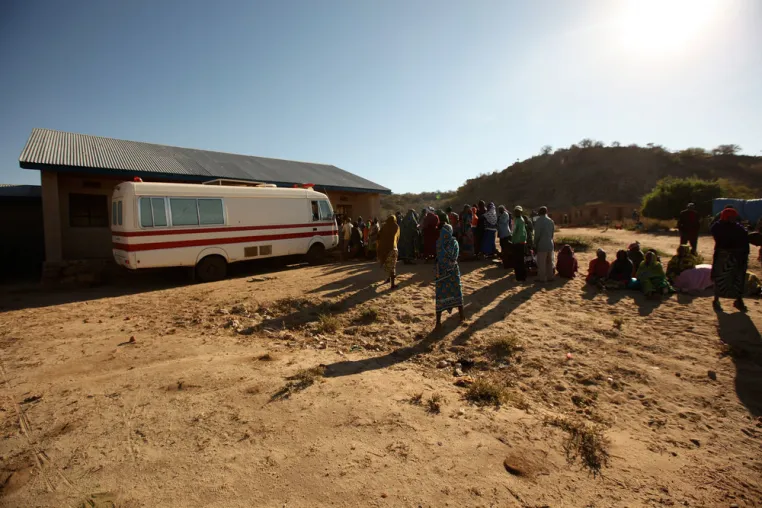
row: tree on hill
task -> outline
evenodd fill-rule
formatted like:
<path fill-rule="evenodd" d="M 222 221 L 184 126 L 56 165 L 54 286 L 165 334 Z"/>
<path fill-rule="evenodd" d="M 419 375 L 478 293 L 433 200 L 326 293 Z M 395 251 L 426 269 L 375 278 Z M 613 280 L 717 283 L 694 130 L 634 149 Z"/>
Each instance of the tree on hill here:
<path fill-rule="evenodd" d="M 736 144 L 724 144 L 718 146 L 711 151 L 715 155 L 734 155 L 738 154 L 741 150 L 740 146 Z"/>
<path fill-rule="evenodd" d="M 553 149 L 551 145 L 546 145 L 542 147 L 541 151 L 541 155 L 545 156 L 550 155 L 553 151 Z"/>

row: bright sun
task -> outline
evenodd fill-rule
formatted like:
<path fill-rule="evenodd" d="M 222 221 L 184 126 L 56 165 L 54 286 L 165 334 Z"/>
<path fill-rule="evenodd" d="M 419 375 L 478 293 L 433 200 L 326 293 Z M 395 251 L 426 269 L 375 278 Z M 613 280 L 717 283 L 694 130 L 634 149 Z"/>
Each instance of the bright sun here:
<path fill-rule="evenodd" d="M 709 28 L 713 18 L 718 14 L 724 0 L 628 0 L 625 4 L 617 28 L 620 39 L 625 48 L 636 53 L 652 54 L 666 52 L 680 52 L 688 48 L 693 43 L 701 38 L 703 32 Z"/>

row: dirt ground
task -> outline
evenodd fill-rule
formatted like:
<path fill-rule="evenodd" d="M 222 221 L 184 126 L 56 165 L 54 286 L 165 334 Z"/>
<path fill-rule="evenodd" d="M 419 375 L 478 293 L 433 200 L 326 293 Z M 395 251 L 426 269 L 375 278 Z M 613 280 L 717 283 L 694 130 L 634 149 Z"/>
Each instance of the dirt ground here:
<path fill-rule="evenodd" d="M 433 333 L 433 265 L 400 266 L 401 288 L 391 292 L 375 262 L 279 269 L 208 284 L 147 283 L 64 292 L 0 291 L 0 339 L 3 394 L 0 404 L 0 506 L 57 507 L 215 506 L 219 507 L 440 506 L 762 506 L 762 306 L 751 300 L 748 316 L 735 311 L 727 301 L 724 314 L 712 311 L 710 296 L 675 295 L 661 303 L 646 301 L 639 293 L 586 288 L 583 279 L 519 285 L 497 263 L 462 263 L 467 322 L 459 325 L 456 313 L 446 319 L 442 331 Z M 631 232 L 570 230 L 558 233 L 592 238 L 612 255 L 636 237 Z M 498 392 L 500 405 L 477 405 L 464 398 L 473 380 Z M 677 244 L 673 236 L 636 235 L 642 244 L 671 253 Z M 711 241 L 702 237 L 699 250 L 710 260 Z M 593 250 L 578 255 L 585 268 Z"/>

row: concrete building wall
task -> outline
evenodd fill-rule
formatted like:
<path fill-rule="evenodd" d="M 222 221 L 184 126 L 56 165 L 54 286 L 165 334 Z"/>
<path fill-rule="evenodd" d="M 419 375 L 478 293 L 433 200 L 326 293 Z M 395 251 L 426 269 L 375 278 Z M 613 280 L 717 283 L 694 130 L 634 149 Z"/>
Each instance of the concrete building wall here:
<path fill-rule="evenodd" d="M 569 224 L 579 226 L 598 224 L 602 224 L 607 214 L 613 226 L 617 223 L 621 223 L 627 220 L 630 220 L 634 209 L 639 209 L 640 205 L 631 203 L 592 203 L 567 209 L 557 210 L 551 210 L 551 215 L 556 223 L 563 224 L 563 217 L 565 213 L 568 216 Z"/>
<path fill-rule="evenodd" d="M 341 192 L 343 193 L 331 192 L 326 192 L 329 198 L 336 214 L 342 214 L 348 213 L 352 219 L 356 219 L 360 216 L 367 219 L 376 217 L 382 219 L 379 215 L 381 211 L 380 194 Z"/>

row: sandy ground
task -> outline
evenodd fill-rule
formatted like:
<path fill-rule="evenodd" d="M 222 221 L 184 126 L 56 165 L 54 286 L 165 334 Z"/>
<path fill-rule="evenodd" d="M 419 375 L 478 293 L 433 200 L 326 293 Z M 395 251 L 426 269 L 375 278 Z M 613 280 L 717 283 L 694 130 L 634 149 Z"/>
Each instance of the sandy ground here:
<path fill-rule="evenodd" d="M 659 305 L 631 292 L 602 292 L 584 287 L 582 278 L 548 285 L 518 284 L 494 263 L 462 263 L 468 322 L 461 326 L 454 313 L 433 333 L 433 265 L 400 266 L 401 288 L 390 292 L 376 264 L 364 263 L 281 269 L 210 284 L 186 285 L 136 283 L 128 287 L 46 293 L 5 291 L 0 298 L 0 339 L 3 391 L 0 406 L 1 506 L 217 506 L 221 507 L 372 506 L 762 506 L 762 341 L 758 332 L 762 307 L 752 300 L 748 316 L 736 312 L 725 302 L 726 314 L 712 312 L 711 297 L 673 296 Z M 452 368 L 459 360 L 466 376 L 499 385 L 508 395 L 500 408 L 475 406 L 466 400 Z M 575 453 L 574 429 L 599 429 L 609 460 L 596 475 Z M 633 239 L 631 232 L 571 230 L 560 235 L 606 236 L 610 255 Z M 506 338 L 517 341 L 520 348 L 501 360 L 490 355 L 491 343 Z M 642 244 L 673 252 L 675 237 L 638 235 Z M 319 366 L 322 376 L 288 380 L 301 370 Z M 709 257 L 711 242 L 702 238 L 700 248 Z M 579 254 L 585 267 L 593 252 Z"/>

